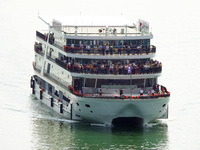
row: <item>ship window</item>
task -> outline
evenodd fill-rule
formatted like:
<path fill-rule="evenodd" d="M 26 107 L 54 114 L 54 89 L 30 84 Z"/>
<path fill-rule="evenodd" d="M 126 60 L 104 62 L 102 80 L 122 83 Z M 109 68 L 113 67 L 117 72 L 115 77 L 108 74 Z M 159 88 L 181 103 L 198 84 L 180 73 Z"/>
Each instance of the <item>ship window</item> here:
<path fill-rule="evenodd" d="M 77 103 L 77 106 L 79 106 L 79 103 Z"/>
<path fill-rule="evenodd" d="M 86 107 L 90 107 L 90 105 L 89 104 L 85 104 Z"/>
<path fill-rule="evenodd" d="M 93 111 L 89 111 L 92 113 L 93 113 Z"/>
<path fill-rule="evenodd" d="M 165 104 L 164 103 L 162 107 L 165 107 L 167 105 Z"/>
<path fill-rule="evenodd" d="M 80 40 L 75 40 L 75 44 L 74 42 L 75 46 L 79 46 Z"/>

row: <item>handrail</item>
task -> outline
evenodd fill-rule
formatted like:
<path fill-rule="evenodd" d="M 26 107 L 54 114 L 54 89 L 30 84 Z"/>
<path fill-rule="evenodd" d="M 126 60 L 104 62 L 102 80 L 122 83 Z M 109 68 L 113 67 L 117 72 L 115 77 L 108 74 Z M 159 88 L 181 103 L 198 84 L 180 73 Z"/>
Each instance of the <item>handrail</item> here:
<path fill-rule="evenodd" d="M 88 50 L 89 49 L 77 47 L 72 48 L 69 46 L 65 46 L 64 44 L 64 50 L 66 53 L 85 54 L 89 55 L 93 54 L 106 55 L 138 55 L 147 54 L 147 55 L 151 53 L 155 53 L 156 51 L 156 47 L 153 45 L 149 45 L 152 47 L 148 48 L 143 48 L 139 49 L 135 48 L 124 48 L 117 46 L 119 47 L 109 48 L 108 50 L 104 50 L 97 48 L 92 48 Z"/>
<path fill-rule="evenodd" d="M 154 94 L 148 95 L 138 96 L 140 95 L 136 96 L 125 96 L 127 95 L 120 96 L 116 96 L 113 94 L 108 95 L 110 96 L 105 96 L 103 93 L 101 97 L 99 94 L 87 94 L 80 92 L 77 90 L 75 91 L 73 87 L 69 85 L 63 85 L 60 83 L 63 87 L 64 86 L 66 90 L 75 95 L 80 97 L 93 98 L 109 99 L 131 99 L 135 100 L 140 99 L 154 99 L 164 97 L 168 97 L 170 96 L 170 92 L 168 92 L 168 91 L 162 94 Z M 49 78 L 53 79 L 54 81 L 55 83 L 55 81 L 58 82 L 57 80 L 50 77 L 45 74 L 46 77 Z M 39 70 L 38 69 L 35 70 L 36 71 L 38 70 L 38 74 L 39 72 Z"/>
<path fill-rule="evenodd" d="M 127 67 L 126 69 L 123 65 L 122 68 L 117 67 L 119 68 L 118 69 L 115 67 L 111 68 L 108 66 L 106 66 L 102 68 L 99 66 L 90 66 L 85 64 L 81 65 L 75 65 L 73 64 L 69 65 L 66 63 L 57 58 L 54 59 L 48 56 L 46 57 L 51 61 L 55 62 L 56 64 L 70 72 L 76 73 L 89 74 L 105 74 L 122 75 L 126 75 L 133 74 L 131 75 L 148 74 L 161 73 L 162 71 L 162 66 L 159 65 L 150 67 L 151 68 L 138 67 L 130 67 L 130 68 L 129 72 Z M 43 56 L 44 54 L 39 48 L 39 51 L 36 47 L 35 52 Z"/>
<path fill-rule="evenodd" d="M 146 46 L 138 49 L 137 47 L 127 48 L 121 47 L 120 46 L 108 47 L 110 48 L 106 50 L 102 50 L 102 48 L 99 48 L 91 47 L 89 50 L 85 47 L 82 48 L 78 47 L 71 48 L 71 46 L 67 46 L 65 45 L 61 46 L 53 42 L 51 42 L 49 43 L 60 49 L 66 52 L 67 53 L 77 54 L 94 55 L 98 54 L 99 55 L 132 55 L 141 55 L 145 54 L 147 55 L 152 53 L 156 53 L 156 47 L 153 45 L 149 45 L 149 47 Z M 47 35 L 45 35 L 37 31 L 36 32 L 36 36 L 44 40 L 45 41 L 47 41 Z"/>
<path fill-rule="evenodd" d="M 91 94 L 93 93 L 89 94 L 81 93 L 77 90 L 76 92 L 72 86 L 68 86 L 69 90 L 71 93 L 76 95 L 77 96 L 81 97 L 94 98 L 110 99 L 137 99 L 135 100 L 140 99 L 150 99 L 155 98 L 168 97 L 170 96 L 170 92 L 165 93 L 161 94 L 156 94 L 146 95 L 138 96 L 140 95 L 136 96 L 124 96 L 126 95 L 120 96 L 115 96 L 114 94 L 110 94 L 110 96 L 104 96 L 104 94 L 101 95 L 101 96 L 98 94 Z"/>
<path fill-rule="evenodd" d="M 149 68 L 139 67 L 133 67 L 129 68 L 131 69 L 129 72 L 127 67 L 125 70 L 125 67 L 116 69 L 115 67 L 113 68 L 108 67 L 110 66 L 106 66 L 102 69 L 101 67 L 97 66 L 96 67 L 94 66 L 91 67 L 87 65 L 69 65 L 66 63 L 56 58 L 56 60 L 55 62 L 61 67 L 69 71 L 70 72 L 86 74 L 104 74 L 123 75 L 127 75 L 134 74 L 132 75 L 146 74 L 161 73 L 162 71 L 162 66 L 154 66 Z"/>

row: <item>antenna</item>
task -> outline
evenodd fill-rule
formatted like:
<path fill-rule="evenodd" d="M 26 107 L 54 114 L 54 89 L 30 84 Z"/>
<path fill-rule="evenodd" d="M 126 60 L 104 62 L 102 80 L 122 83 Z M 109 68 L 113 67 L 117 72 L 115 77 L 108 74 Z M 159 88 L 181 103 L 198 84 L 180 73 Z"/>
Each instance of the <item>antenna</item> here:
<path fill-rule="evenodd" d="M 38 18 L 41 20 L 50 27 L 50 24 L 45 21 L 44 19 L 39 16 L 39 11 L 38 14 Z"/>

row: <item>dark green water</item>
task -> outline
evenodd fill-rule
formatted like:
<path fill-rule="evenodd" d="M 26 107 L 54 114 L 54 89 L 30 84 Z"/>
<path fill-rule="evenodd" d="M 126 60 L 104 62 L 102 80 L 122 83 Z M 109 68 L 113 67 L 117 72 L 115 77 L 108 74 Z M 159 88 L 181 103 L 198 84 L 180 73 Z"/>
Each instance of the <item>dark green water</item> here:
<path fill-rule="evenodd" d="M 33 147 L 38 149 L 41 147 L 45 147 L 48 149 L 114 149 L 167 149 L 168 138 L 167 131 L 168 133 L 168 128 L 167 124 L 159 121 L 154 122 L 146 125 L 146 126 L 139 128 L 120 128 L 108 127 L 102 124 L 92 124 L 80 122 L 70 121 L 61 118 L 50 111 L 44 112 L 47 110 L 43 110 L 43 114 L 42 114 L 41 118 L 31 118 L 32 130 L 34 133 L 33 142 Z M 43 106 L 43 104 L 35 104 L 39 107 Z M 47 115 L 52 113 L 54 114 L 51 116 Z M 34 103 L 37 103 L 36 100 L 34 100 Z M 40 110 L 42 108 L 37 108 Z"/>
<path fill-rule="evenodd" d="M 145 127 L 142 129 L 119 129 L 104 127 L 100 127 L 92 125 L 79 123 L 75 123 L 57 122 L 48 120 L 38 119 L 33 119 L 33 131 L 37 132 L 37 137 L 33 141 L 33 146 L 36 148 L 44 147 L 52 149 L 111 149 L 165 149 L 168 141 L 167 132 L 167 125 L 163 124 L 155 125 L 152 127 Z M 41 130 L 42 127 L 42 132 Z"/>

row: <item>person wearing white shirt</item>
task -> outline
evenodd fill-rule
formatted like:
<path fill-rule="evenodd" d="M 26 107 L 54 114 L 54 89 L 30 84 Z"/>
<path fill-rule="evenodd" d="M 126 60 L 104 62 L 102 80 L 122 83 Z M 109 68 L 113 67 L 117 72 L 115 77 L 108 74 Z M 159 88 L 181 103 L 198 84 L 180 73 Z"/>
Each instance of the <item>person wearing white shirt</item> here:
<path fill-rule="evenodd" d="M 140 96 L 143 96 L 143 89 L 141 87 L 140 92 Z"/>
<path fill-rule="evenodd" d="M 86 47 L 86 48 L 88 52 L 89 55 L 90 53 L 90 46 L 89 43 Z"/>
<path fill-rule="evenodd" d="M 154 89 L 152 87 L 151 93 L 154 97 Z"/>

